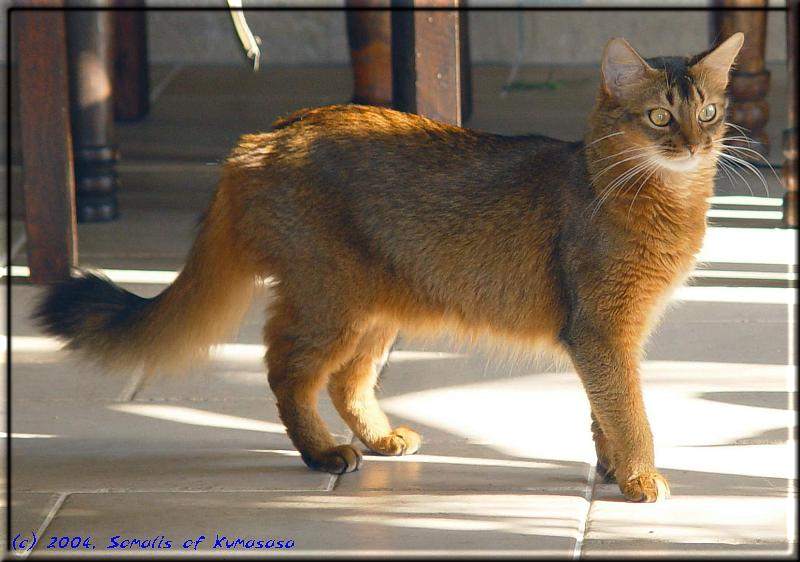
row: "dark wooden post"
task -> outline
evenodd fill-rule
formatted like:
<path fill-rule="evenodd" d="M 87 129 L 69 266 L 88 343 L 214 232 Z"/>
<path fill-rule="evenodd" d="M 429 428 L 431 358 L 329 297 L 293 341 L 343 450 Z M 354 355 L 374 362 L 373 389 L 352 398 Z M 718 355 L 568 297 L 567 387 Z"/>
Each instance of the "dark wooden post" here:
<path fill-rule="evenodd" d="M 387 8 L 387 10 L 362 11 L 350 10 L 346 12 L 346 19 L 354 82 L 353 102 L 372 105 L 388 106 L 392 105 L 392 81 L 391 14 L 388 10 L 392 0 L 346 0 L 346 8 L 360 7 Z"/>
<path fill-rule="evenodd" d="M 798 223 L 798 202 L 797 198 L 798 178 L 798 157 L 797 96 L 796 77 L 797 49 L 798 19 L 800 15 L 798 8 L 798 0 L 790 0 L 787 4 L 787 24 L 786 28 L 787 40 L 788 96 L 788 129 L 784 131 L 783 144 L 783 150 L 785 158 L 783 165 L 783 179 L 787 192 L 784 197 L 783 204 L 783 221 L 786 226 L 797 227 Z"/>
<path fill-rule="evenodd" d="M 392 96 L 394 109 L 407 112 L 416 112 L 416 82 L 414 36 L 414 12 L 403 10 L 392 11 L 391 18 L 392 60 L 392 69 L 393 87 Z M 413 7 L 413 0 L 393 0 L 392 6 L 407 8 Z"/>
<path fill-rule="evenodd" d="M 71 108 L 73 127 L 77 196 L 77 218 L 83 222 L 94 222 L 114 220 L 118 215 L 117 193 L 118 181 L 115 165 L 118 159 L 117 150 L 113 143 L 113 65 L 111 33 L 112 29 L 112 13 L 107 11 L 88 10 L 67 12 L 68 47 L 71 81 Z M 107 5 L 107 0 L 100 0 L 96 5 Z"/>
<path fill-rule="evenodd" d="M 730 9 L 715 13 L 712 40 L 721 41 L 738 31 L 744 32 L 745 38 L 744 45 L 737 59 L 735 68 L 732 72 L 729 90 L 732 98 L 730 113 L 730 119 L 733 123 L 749 130 L 748 136 L 759 143 L 750 147 L 765 156 L 769 153 L 769 139 L 765 129 L 769 116 L 769 108 L 766 98 L 770 83 L 770 73 L 765 67 L 765 55 L 767 11 L 746 11 Z M 763 8 L 767 7 L 767 0 L 715 0 L 715 6 L 729 8 L 744 7 Z M 746 141 L 732 141 L 733 144 L 749 145 Z M 758 157 L 749 159 L 759 161 Z"/>
<path fill-rule="evenodd" d="M 17 48 L 21 145 L 28 262 L 33 283 L 50 283 L 67 279 L 77 260 L 77 252 L 74 180 L 69 104 L 68 69 L 66 53 L 66 32 L 63 12 L 21 10 L 10 13 Z M 53 1 L 30 3 L 25 5 L 61 5 Z"/>
<path fill-rule="evenodd" d="M 113 28 L 113 50 L 114 58 L 113 89 L 114 119 L 121 121 L 134 121 L 142 118 L 149 112 L 149 79 L 146 22 L 147 12 L 142 11 L 115 11 L 112 16 Z M 114 0 L 114 6 L 143 8 L 145 3 L 141 0 Z"/>
<path fill-rule="evenodd" d="M 419 9 L 414 12 L 414 44 L 416 76 L 416 112 L 426 117 L 458 125 L 462 123 L 462 49 L 461 18 L 457 9 L 461 0 L 416 0 L 414 6 L 418 8 L 431 7 L 452 7 L 453 11 L 432 11 Z"/>

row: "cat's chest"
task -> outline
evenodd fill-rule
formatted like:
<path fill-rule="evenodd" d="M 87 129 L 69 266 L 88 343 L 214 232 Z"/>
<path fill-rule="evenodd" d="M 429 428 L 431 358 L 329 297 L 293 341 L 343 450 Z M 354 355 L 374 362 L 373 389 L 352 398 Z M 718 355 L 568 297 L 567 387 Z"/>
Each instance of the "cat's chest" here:
<path fill-rule="evenodd" d="M 705 216 L 690 223 L 653 227 L 653 226 L 622 230 L 610 227 L 597 237 L 593 250 L 597 260 L 591 267 L 597 267 L 597 274 L 604 278 L 606 288 L 641 304 L 657 301 L 666 296 L 684 282 L 693 269 L 705 234 Z"/>

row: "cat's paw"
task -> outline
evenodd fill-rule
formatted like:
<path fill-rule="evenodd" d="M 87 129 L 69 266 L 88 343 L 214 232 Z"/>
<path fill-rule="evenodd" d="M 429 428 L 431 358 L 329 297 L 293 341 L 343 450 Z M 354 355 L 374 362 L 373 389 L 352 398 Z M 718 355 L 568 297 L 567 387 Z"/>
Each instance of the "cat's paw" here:
<path fill-rule="evenodd" d="M 624 483 L 620 483 L 620 489 L 627 500 L 635 502 L 639 502 L 650 503 L 670 498 L 670 491 L 669 486 L 665 478 L 657 472 L 654 471 L 649 473 L 636 475 L 629 477 Z"/>
<path fill-rule="evenodd" d="M 362 455 L 357 449 L 350 445 L 340 445 L 320 453 L 312 454 L 301 453 L 301 456 L 306 465 L 311 469 L 335 474 L 342 474 L 355 471 L 359 469 L 362 461 Z"/>
<path fill-rule="evenodd" d="M 409 455 L 416 453 L 419 449 L 422 441 L 420 435 L 416 432 L 406 427 L 401 426 L 392 431 L 389 435 L 378 440 L 370 445 L 371 450 L 382 455 L 392 456 Z"/>
<path fill-rule="evenodd" d="M 615 473 L 616 471 L 611 447 L 605 435 L 597 422 L 593 420 L 591 427 L 597 458 L 597 464 L 596 466 L 597 472 L 602 478 L 604 482 L 613 482 L 616 480 Z"/>

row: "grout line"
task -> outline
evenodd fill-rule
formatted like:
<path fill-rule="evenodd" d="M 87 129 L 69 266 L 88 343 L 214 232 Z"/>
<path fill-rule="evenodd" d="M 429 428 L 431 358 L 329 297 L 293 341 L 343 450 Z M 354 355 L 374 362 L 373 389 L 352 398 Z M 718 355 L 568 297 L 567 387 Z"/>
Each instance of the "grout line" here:
<path fill-rule="evenodd" d="M 66 499 L 70 494 L 61 492 L 58 496 L 52 507 L 50 509 L 38 530 L 38 539 L 41 541 L 47 529 L 64 503 Z M 18 556 L 21 558 L 27 558 L 31 551 L 25 551 Z"/>
<path fill-rule="evenodd" d="M 582 556 L 582 551 L 589 524 L 589 518 L 594 494 L 597 471 L 597 464 L 596 461 L 589 464 L 589 471 L 586 488 L 584 494 L 587 504 L 585 515 L 582 520 L 578 530 L 578 534 L 574 548 L 572 558 L 574 560 L 579 560 Z"/>
<path fill-rule="evenodd" d="M 17 239 L 11 248 L 11 253 L 8 257 L 6 261 L 6 265 L 12 262 L 15 257 L 26 241 L 26 233 L 23 231 Z"/>
<path fill-rule="evenodd" d="M 63 495 L 65 500 L 67 496 L 77 495 L 116 494 L 224 494 L 249 493 L 281 494 L 298 492 L 301 493 L 320 493 L 326 490 L 318 488 L 296 488 L 274 489 L 171 489 L 168 488 L 158 489 L 116 488 L 79 489 L 56 490 L 38 489 L 32 489 L 18 490 L 17 493 L 47 493 Z"/>
<path fill-rule="evenodd" d="M 155 103 L 166 88 L 173 80 L 178 73 L 184 68 L 184 64 L 176 64 L 151 90 L 149 98 L 150 105 L 154 105 Z"/>
<path fill-rule="evenodd" d="M 331 474 L 330 479 L 326 487 L 325 491 L 329 492 L 333 491 L 340 478 L 341 474 Z M 353 445 L 356 445 L 357 438 L 354 433 L 350 430 L 351 438 L 348 444 Z M 364 462 L 362 457 L 362 464 Z"/>
<path fill-rule="evenodd" d="M 326 486 L 324 491 L 326 492 L 330 492 L 334 489 L 340 475 L 332 474 L 331 473 L 328 484 Z"/>
<path fill-rule="evenodd" d="M 122 390 L 117 401 L 124 402 L 129 402 L 133 400 L 139 389 L 144 378 L 144 371 L 140 369 L 131 378 Z"/>
<path fill-rule="evenodd" d="M 10 250 L 10 254 L 7 256 L 4 255 L 2 259 L 2 267 L 5 268 L 12 262 L 18 251 L 19 251 L 26 241 L 26 235 L 24 230 L 17 239 L 12 246 Z"/>

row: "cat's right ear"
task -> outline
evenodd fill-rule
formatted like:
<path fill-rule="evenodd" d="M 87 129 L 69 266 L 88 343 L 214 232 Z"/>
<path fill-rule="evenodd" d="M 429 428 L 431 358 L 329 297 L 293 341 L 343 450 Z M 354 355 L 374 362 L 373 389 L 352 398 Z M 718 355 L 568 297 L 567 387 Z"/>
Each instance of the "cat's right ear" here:
<path fill-rule="evenodd" d="M 604 91 L 616 99 L 624 97 L 626 91 L 643 80 L 652 69 L 647 63 L 631 46 L 624 38 L 613 38 L 607 44 L 604 50 L 601 68 Z"/>

